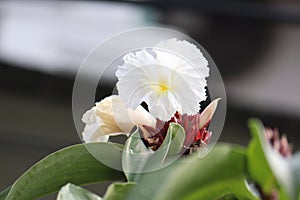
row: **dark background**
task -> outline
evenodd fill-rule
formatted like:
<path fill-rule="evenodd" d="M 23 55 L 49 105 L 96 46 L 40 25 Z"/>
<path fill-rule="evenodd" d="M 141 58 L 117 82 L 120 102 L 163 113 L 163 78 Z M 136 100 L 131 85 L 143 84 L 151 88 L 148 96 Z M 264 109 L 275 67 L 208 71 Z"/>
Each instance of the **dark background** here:
<path fill-rule="evenodd" d="M 228 106 L 226 122 L 220 140 L 246 145 L 250 138 L 246 121 L 250 117 L 259 117 L 267 126 L 278 127 L 281 132 L 286 134 L 296 150 L 300 148 L 300 137 L 298 133 L 300 121 L 300 5 L 297 1 L 185 1 L 174 0 L 170 1 L 104 2 L 98 1 L 84 3 L 79 1 L 73 2 L 14 2 L 4 1 L 0 2 L 0 158 L 0 191 L 8 186 L 27 169 L 46 155 L 61 148 L 81 142 L 74 127 L 71 108 L 73 83 L 75 78 L 76 71 L 89 51 L 99 43 L 113 34 L 135 27 L 152 26 L 163 26 L 183 31 L 196 40 L 207 50 L 217 65 L 222 75 L 227 93 Z M 100 98 L 107 94 L 112 84 L 108 81 L 104 88 L 108 89 L 97 93 Z M 100 194 L 104 191 L 100 184 L 90 188 Z"/>

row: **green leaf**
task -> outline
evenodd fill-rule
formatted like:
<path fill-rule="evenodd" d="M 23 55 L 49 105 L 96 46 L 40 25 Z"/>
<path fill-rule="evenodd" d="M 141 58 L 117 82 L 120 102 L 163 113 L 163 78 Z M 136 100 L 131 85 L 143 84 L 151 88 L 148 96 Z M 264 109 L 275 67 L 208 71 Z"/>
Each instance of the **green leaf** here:
<path fill-rule="evenodd" d="M 153 151 L 147 148 L 140 137 L 139 130 L 136 130 L 127 140 L 125 144 L 123 153 L 122 162 L 123 169 L 127 177 L 128 181 L 137 181 L 141 173 L 145 172 L 149 172 L 154 170 L 159 169 L 171 163 L 180 157 L 180 152 L 182 148 L 185 137 L 185 133 L 183 128 L 178 124 L 174 123 L 170 123 L 166 136 L 163 143 L 157 151 Z"/>
<path fill-rule="evenodd" d="M 296 199 L 297 193 L 295 189 L 295 181 L 292 172 L 291 168 L 287 159 L 282 156 L 271 147 L 264 134 L 264 126 L 259 120 L 255 119 L 251 119 L 249 122 L 249 127 L 253 137 L 248 147 L 247 154 L 248 162 L 248 170 L 251 178 L 259 184 L 265 194 L 271 194 L 275 190 L 279 190 L 281 199 Z"/>
<path fill-rule="evenodd" d="M 160 160 L 161 162 L 161 164 L 163 164 L 169 156 L 173 156 L 176 155 L 181 152 L 185 138 L 185 132 L 183 128 L 180 124 L 174 123 L 170 123 L 169 126 L 166 136 L 166 137 L 163 142 L 159 149 L 155 152 L 155 157 L 157 157 L 156 159 Z"/>
<path fill-rule="evenodd" d="M 112 180 L 124 180 L 125 178 L 122 172 L 111 168 L 101 163 L 90 154 L 87 148 L 92 149 L 96 152 L 105 152 L 110 159 L 117 161 L 121 163 L 121 155 L 122 145 L 111 143 L 90 143 L 88 144 L 81 144 L 68 147 L 51 154 L 40 161 L 33 166 L 19 178 L 16 181 L 12 186 L 6 200 L 33 199 L 58 191 L 62 186 L 68 183 L 72 183 L 77 185 L 81 185 L 98 182 Z"/>
<path fill-rule="evenodd" d="M 183 198 L 186 199 L 191 200 L 206 199 L 233 199 L 252 200 L 256 200 L 260 199 L 249 191 L 248 186 L 244 178 L 233 178 L 233 179 L 229 179 L 222 181 L 217 182 L 204 186 L 200 189 L 199 190 Z"/>
<path fill-rule="evenodd" d="M 136 184 L 131 182 L 127 182 L 125 183 L 114 183 L 109 186 L 107 191 L 103 199 L 106 200 L 124 200 L 124 198 L 126 195 Z"/>
<path fill-rule="evenodd" d="M 149 158 L 154 152 L 150 149 L 147 148 L 140 137 L 139 129 L 137 129 L 127 140 L 124 147 L 122 157 L 122 164 L 123 170 L 126 176 L 128 181 L 134 181 L 137 177 L 139 173 L 142 173 L 145 164 Z"/>
<path fill-rule="evenodd" d="M 263 191 L 267 193 L 271 193 L 277 186 L 276 180 L 270 167 L 269 166 L 264 150 L 265 142 L 263 138 L 264 137 L 263 132 L 264 127 L 263 126 L 259 120 L 258 120 L 253 119 L 249 120 L 249 128 L 252 135 L 252 139 L 249 144 L 247 152 L 248 164 L 249 173 L 254 180 L 262 187 Z"/>
<path fill-rule="evenodd" d="M 57 200 L 102 200 L 102 198 L 101 198 L 95 194 L 87 190 L 80 187 L 76 186 L 72 184 L 68 184 L 64 186 L 60 189 L 60 190 L 57 197 Z"/>
<path fill-rule="evenodd" d="M 140 180 L 138 185 L 126 196 L 125 200 L 138 200 L 142 199 L 153 200 L 168 200 L 181 199 L 179 200 L 217 199 L 231 195 L 240 199 L 249 199 L 257 200 L 258 198 L 251 192 L 249 190 L 245 181 L 244 180 L 247 175 L 246 172 L 246 153 L 244 147 L 226 144 L 219 144 L 205 157 L 200 160 L 197 153 L 189 157 L 178 160 L 173 164 L 163 169 L 144 175 Z"/>
<path fill-rule="evenodd" d="M 180 124 L 174 123 L 170 123 L 169 126 L 166 136 L 162 144 L 148 160 L 146 165 L 144 171 L 149 172 L 165 167 L 172 163 L 176 160 L 181 156 L 180 152 L 182 152 L 183 148 L 182 149 L 185 138 L 185 132 L 183 128 Z"/>
<path fill-rule="evenodd" d="M 295 182 L 294 186 L 296 191 L 299 191 L 297 192 L 298 198 L 299 200 L 300 198 L 300 152 L 295 153 L 292 157 L 292 158 L 289 159 L 290 166 L 293 173 L 293 175 Z"/>
<path fill-rule="evenodd" d="M 7 188 L 0 193 L 0 200 L 5 200 L 8 194 L 11 189 L 11 186 Z"/>

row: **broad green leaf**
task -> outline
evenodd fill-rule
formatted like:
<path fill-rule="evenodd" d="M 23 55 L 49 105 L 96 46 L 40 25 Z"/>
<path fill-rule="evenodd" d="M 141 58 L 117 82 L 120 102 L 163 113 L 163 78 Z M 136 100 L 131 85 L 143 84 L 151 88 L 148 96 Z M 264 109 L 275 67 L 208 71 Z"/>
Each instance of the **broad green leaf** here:
<path fill-rule="evenodd" d="M 262 188 L 265 194 L 270 194 L 276 189 L 280 191 L 281 199 L 296 199 L 297 194 L 294 188 L 294 180 L 291 168 L 289 164 L 287 159 L 283 157 L 271 147 L 264 134 L 264 127 L 260 121 L 256 119 L 250 119 L 249 122 L 249 127 L 253 137 L 248 147 L 247 154 L 248 162 L 248 170 L 250 175 L 252 179 L 258 183 Z"/>
<path fill-rule="evenodd" d="M 126 176 L 128 181 L 133 181 L 137 178 L 138 174 L 142 172 L 144 168 L 145 164 L 149 158 L 149 157 L 155 152 L 150 149 L 147 148 L 144 144 L 140 136 L 139 129 L 137 129 L 127 140 L 124 146 L 122 157 L 122 164 L 123 170 Z"/>
<path fill-rule="evenodd" d="M 231 195 L 239 198 L 237 199 L 252 199 L 254 200 L 259 199 L 251 193 L 243 179 L 247 176 L 246 171 L 246 153 L 244 147 L 226 144 L 219 144 L 205 157 L 200 160 L 197 154 L 192 155 L 189 157 L 180 159 L 173 164 L 163 169 L 144 175 L 140 180 L 138 185 L 126 196 L 126 200 L 138 200 L 142 199 L 153 200 L 171 200 L 178 199 L 182 200 L 217 199 Z"/>
<path fill-rule="evenodd" d="M 87 190 L 69 183 L 61 188 L 57 196 L 57 200 L 102 200 L 102 198 L 101 198 L 95 194 Z"/>
<path fill-rule="evenodd" d="M 11 188 L 11 186 L 7 188 L 0 193 L 0 200 L 5 200 L 5 199 L 7 196 Z"/>
<path fill-rule="evenodd" d="M 227 195 L 225 196 L 221 196 L 223 197 L 216 199 L 219 200 L 238 200 L 238 198 L 233 195 Z"/>
<path fill-rule="evenodd" d="M 109 186 L 108 189 L 103 198 L 105 200 L 124 200 L 125 195 L 137 184 L 131 182 L 127 182 L 125 183 L 114 183 Z"/>
<path fill-rule="evenodd" d="M 111 168 L 103 164 L 93 157 L 86 148 L 91 148 L 100 152 L 106 152 L 108 157 L 121 163 L 121 155 L 122 145 L 118 145 L 113 143 L 91 143 L 87 144 L 81 144 L 68 147 L 51 154 L 40 161 L 33 166 L 19 178 L 16 181 L 13 185 L 7 197 L 7 200 L 32 199 L 35 199 L 44 195 L 58 191 L 62 186 L 68 183 L 72 183 L 77 185 L 81 185 L 98 182 L 112 180 L 124 180 L 125 178 L 122 172 Z M 108 148 L 112 151 L 107 151 Z"/>
<path fill-rule="evenodd" d="M 249 192 L 248 186 L 245 180 L 245 179 L 234 178 L 232 179 L 228 179 L 224 181 L 221 181 L 210 184 L 204 186 L 196 192 L 189 194 L 191 195 L 186 194 L 188 195 L 183 199 L 192 200 L 207 199 L 211 200 L 216 199 L 233 199 L 252 200 L 256 200 L 260 199 L 256 196 L 250 191 Z"/>

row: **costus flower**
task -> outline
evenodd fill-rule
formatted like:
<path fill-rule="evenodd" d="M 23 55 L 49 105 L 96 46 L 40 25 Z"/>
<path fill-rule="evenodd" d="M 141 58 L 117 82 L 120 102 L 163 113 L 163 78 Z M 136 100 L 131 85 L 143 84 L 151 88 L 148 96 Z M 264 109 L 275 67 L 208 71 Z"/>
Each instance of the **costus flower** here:
<path fill-rule="evenodd" d="M 292 155 L 292 149 L 285 135 L 281 137 L 277 129 L 266 128 L 259 120 L 253 119 L 249 122 L 250 129 L 252 130 L 253 138 L 248 148 L 248 165 L 249 172 L 253 180 L 256 182 L 255 187 L 258 191 L 262 199 L 266 200 L 281 199 L 296 199 L 298 192 L 295 176 L 298 174 L 295 170 L 295 162 L 300 162 L 296 157 Z M 261 176 L 260 167 L 261 165 L 265 176 Z"/>
<path fill-rule="evenodd" d="M 172 122 L 177 123 L 181 125 L 185 131 L 185 135 L 184 148 L 191 152 L 199 149 L 208 144 L 212 133 L 208 131 L 208 127 L 214 114 L 220 99 L 216 99 L 207 106 L 204 111 L 200 114 L 193 115 L 181 114 L 177 113 L 168 121 L 164 121 L 157 119 L 155 127 L 151 127 L 144 125 L 141 127 L 142 135 L 147 146 L 148 146 L 153 150 L 157 150 L 163 142 L 166 136 L 168 129 L 170 123 Z"/>
<path fill-rule="evenodd" d="M 291 161 L 292 153 L 292 149 L 285 135 L 281 136 L 280 135 L 278 129 L 266 128 L 264 128 L 264 135 L 266 139 L 267 144 L 264 144 L 269 147 L 264 147 L 268 150 L 268 154 L 266 156 L 272 170 L 275 175 L 275 176 L 280 179 L 278 180 L 281 184 L 285 184 L 287 183 L 281 181 L 283 180 L 289 179 L 282 174 L 288 173 L 288 171 L 282 172 L 284 171 L 282 167 L 283 166 L 287 167 L 288 169 L 289 164 L 288 160 L 290 159 Z M 278 191 L 274 190 L 269 194 L 264 194 L 263 189 L 258 186 L 257 187 L 262 196 L 262 199 L 269 200 L 277 200 L 279 199 L 279 195 Z M 291 188 L 290 184 L 288 187 Z M 268 149 L 270 146 L 271 148 Z"/>
<path fill-rule="evenodd" d="M 131 52 L 123 57 L 124 64 L 119 66 L 116 75 L 119 80 L 117 84 L 117 88 L 120 96 L 124 100 L 127 107 L 135 109 L 143 102 L 147 103 L 150 114 L 154 117 L 164 121 L 169 120 L 177 112 L 181 114 L 193 115 L 198 113 L 200 108 L 200 102 L 206 99 L 206 93 L 205 88 L 207 84 L 205 79 L 209 74 L 208 63 L 199 49 L 194 45 L 186 41 L 181 41 L 174 38 L 169 40 L 163 41 L 156 45 L 151 49 L 145 49 L 135 52 Z"/>
<path fill-rule="evenodd" d="M 151 127 L 155 125 L 156 120 L 141 106 L 139 106 L 134 110 L 126 108 L 124 101 L 120 97 L 116 95 L 111 96 L 106 98 L 99 102 L 92 108 L 86 112 L 83 116 L 82 121 L 86 124 L 84 130 L 82 134 L 85 142 L 107 142 L 110 136 L 122 134 L 129 134 L 132 128 L 137 125 L 146 125 Z"/>

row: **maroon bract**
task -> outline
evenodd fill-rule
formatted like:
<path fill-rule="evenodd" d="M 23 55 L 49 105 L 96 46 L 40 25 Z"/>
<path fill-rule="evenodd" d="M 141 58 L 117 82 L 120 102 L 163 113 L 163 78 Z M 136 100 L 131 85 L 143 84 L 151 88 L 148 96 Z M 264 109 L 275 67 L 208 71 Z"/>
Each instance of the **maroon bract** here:
<path fill-rule="evenodd" d="M 200 147 L 208 143 L 211 136 L 211 133 L 207 131 L 208 122 L 205 126 L 199 128 L 200 119 L 201 115 L 199 114 L 194 115 L 190 115 L 184 114 L 182 115 L 177 112 L 169 121 L 165 122 L 161 120 L 157 119 L 156 127 L 154 128 L 147 126 L 142 126 L 142 135 L 146 144 L 153 150 L 157 150 L 165 139 L 168 129 L 170 123 L 177 123 L 181 125 L 185 131 L 185 136 L 184 147 L 188 149 L 196 147 Z"/>
<path fill-rule="evenodd" d="M 273 148 L 275 150 L 280 153 L 283 157 L 290 157 L 292 154 L 292 149 L 288 142 L 288 141 L 285 135 L 284 134 L 281 138 L 278 130 L 278 129 L 265 128 L 265 135 L 268 140 Z"/>

